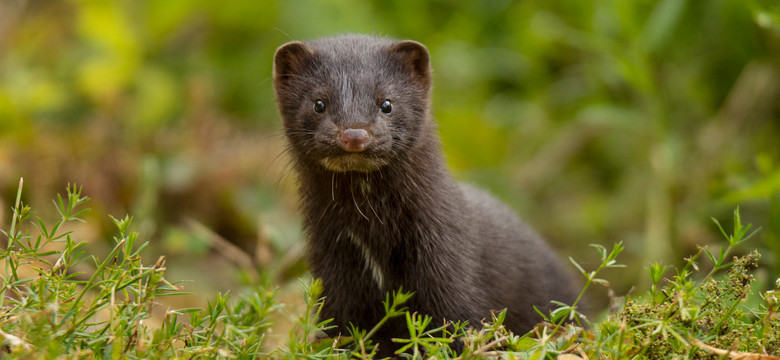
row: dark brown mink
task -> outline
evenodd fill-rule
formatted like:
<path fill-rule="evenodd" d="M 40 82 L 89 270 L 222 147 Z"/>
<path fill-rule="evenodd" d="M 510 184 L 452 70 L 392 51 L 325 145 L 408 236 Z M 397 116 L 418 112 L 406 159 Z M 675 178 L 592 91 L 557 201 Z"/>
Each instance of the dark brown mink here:
<path fill-rule="evenodd" d="M 417 42 L 360 35 L 344 35 L 311 41 L 286 43 L 276 51 L 274 62 L 274 84 L 277 102 L 298 176 L 304 227 L 308 240 L 308 258 L 313 276 L 322 279 L 325 298 L 321 318 L 333 318 L 335 327 L 328 335 L 348 334 L 349 324 L 369 330 L 385 315 L 382 303 L 387 293 L 402 288 L 415 294 L 407 304 L 410 311 L 432 316 L 435 323 L 466 320 L 476 328 L 495 311 L 508 308 L 505 325 L 517 334 L 529 331 L 540 319 L 532 306 L 548 311 L 551 299 L 572 304 L 578 291 L 554 252 L 506 206 L 482 190 L 455 181 L 445 168 L 440 142 L 430 110 L 432 75 L 427 47 Z M 409 337 L 403 318 L 386 324 L 375 336 L 382 354 L 390 354 L 398 346 L 389 339 Z"/>

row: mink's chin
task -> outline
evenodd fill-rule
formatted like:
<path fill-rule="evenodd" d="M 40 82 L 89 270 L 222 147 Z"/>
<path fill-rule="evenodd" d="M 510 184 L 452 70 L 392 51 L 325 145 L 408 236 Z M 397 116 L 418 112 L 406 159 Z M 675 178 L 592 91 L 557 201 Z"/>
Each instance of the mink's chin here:
<path fill-rule="evenodd" d="M 349 172 L 353 171 L 366 173 L 378 170 L 388 163 L 386 159 L 372 157 L 368 157 L 362 154 L 350 153 L 333 156 L 328 156 L 324 157 L 319 160 L 320 164 L 330 171 L 339 172 Z"/>

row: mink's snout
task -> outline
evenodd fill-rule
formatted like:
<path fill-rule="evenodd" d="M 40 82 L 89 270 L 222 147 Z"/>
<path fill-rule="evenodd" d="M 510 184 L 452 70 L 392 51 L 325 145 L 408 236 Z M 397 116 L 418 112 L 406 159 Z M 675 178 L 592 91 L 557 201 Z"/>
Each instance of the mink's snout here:
<path fill-rule="evenodd" d="M 348 152 L 361 152 L 366 149 L 370 140 L 370 135 L 366 130 L 362 129 L 347 129 L 342 132 L 339 141 L 337 141 L 339 146 Z"/>

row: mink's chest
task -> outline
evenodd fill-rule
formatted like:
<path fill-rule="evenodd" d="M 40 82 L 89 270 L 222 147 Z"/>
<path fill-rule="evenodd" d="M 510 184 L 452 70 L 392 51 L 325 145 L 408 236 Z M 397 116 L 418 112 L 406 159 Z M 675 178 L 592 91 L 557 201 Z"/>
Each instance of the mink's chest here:
<path fill-rule="evenodd" d="M 419 276 L 418 266 L 420 250 L 418 246 L 431 236 L 419 230 L 425 229 L 423 218 L 416 213 L 410 202 L 399 197 L 400 193 L 376 187 L 369 182 L 354 179 L 326 194 L 320 193 L 319 206 L 310 206 L 310 216 L 317 213 L 317 218 L 307 225 L 313 252 L 329 252 L 338 253 L 340 257 L 345 257 L 345 261 L 341 262 L 339 272 L 348 273 L 357 277 L 361 275 L 370 279 L 372 291 L 379 291 L 383 294 L 399 287 L 411 290 L 415 278 Z M 319 257 L 323 254 L 310 254 Z"/>
<path fill-rule="evenodd" d="M 344 231 L 343 237 L 360 238 L 361 242 L 388 241 L 395 237 L 408 237 L 415 227 L 414 223 L 423 219 L 413 216 L 416 211 L 415 199 L 405 195 L 395 184 L 359 176 L 334 176 L 316 191 L 311 193 L 307 201 L 308 216 L 310 221 L 314 219 L 313 227 L 320 231 Z M 316 219 L 311 218 L 316 215 Z"/>

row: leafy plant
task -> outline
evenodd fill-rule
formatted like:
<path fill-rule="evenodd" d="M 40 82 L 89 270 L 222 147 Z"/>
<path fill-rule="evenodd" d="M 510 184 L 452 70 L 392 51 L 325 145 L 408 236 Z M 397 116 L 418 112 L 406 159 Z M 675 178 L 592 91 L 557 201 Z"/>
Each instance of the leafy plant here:
<path fill-rule="evenodd" d="M 620 242 L 610 249 L 594 244 L 601 261 L 592 272 L 570 259 L 586 280 L 582 292 L 573 304 L 555 303 L 560 306 L 543 316 L 545 321 L 527 334 L 512 334 L 503 325 L 505 311 L 495 314 L 476 329 L 466 322 L 435 324 L 424 314 L 410 313 L 402 306 L 414 295 L 401 290 L 388 294 L 384 302 L 385 316 L 371 329 L 351 328 L 348 335 L 330 339 L 323 336 L 332 319 L 320 319 L 322 284 L 316 279 L 304 286 L 305 311 L 298 318 L 285 343 L 275 348 L 266 346 L 272 314 L 280 310 L 275 291 L 256 287 L 243 296 L 218 295 L 203 308 L 170 309 L 155 317 L 159 297 L 184 295 L 181 287 L 165 280 L 165 257 L 161 257 L 152 265 L 143 265 L 142 254 L 148 243 L 138 243 L 138 234 L 129 230 L 132 218 L 111 218 L 118 232 L 111 250 L 103 258 L 88 254 L 87 246 L 67 224 L 80 221 L 87 198 L 81 195 L 81 188 L 68 185 L 65 197 L 58 195 L 54 202 L 59 218 L 49 224 L 20 202 L 22 187 L 20 183 L 10 229 L 1 231 L 8 243 L 0 252 L 4 272 L 0 278 L 0 332 L 2 353 L 24 358 L 110 358 L 114 359 L 201 358 L 234 359 L 376 359 L 376 347 L 371 338 L 390 318 L 405 317 L 409 335 L 398 340 L 398 357 L 413 359 L 472 359 L 495 358 L 530 359 L 653 359 L 660 358 L 701 359 L 723 357 L 738 359 L 776 359 L 780 349 L 780 279 L 774 289 L 755 296 L 750 295 L 760 257 L 758 252 L 732 257 L 732 252 L 755 234 L 750 225 L 743 225 L 738 210 L 734 214 L 734 233 L 729 234 L 715 221 L 729 245 L 715 253 L 703 247 L 669 278 L 664 277 L 671 267 L 655 263 L 646 268 L 652 284 L 645 294 L 628 297 L 622 309 L 593 324 L 577 308 L 591 284 L 610 285 L 601 275 L 604 270 L 624 267 L 616 261 L 623 248 Z M 709 271 L 698 279 L 700 258 L 709 261 Z"/>
<path fill-rule="evenodd" d="M 646 268 L 652 284 L 645 295 L 628 297 L 623 308 L 600 323 L 593 324 L 578 310 L 577 305 L 591 284 L 610 286 L 600 275 L 605 269 L 625 267 L 616 261 L 623 248 L 621 243 L 615 244 L 611 250 L 599 245 L 593 245 L 602 260 L 595 270 L 587 271 L 574 260 L 569 259 L 586 279 L 581 295 L 571 305 L 555 302 L 559 306 L 548 314 L 541 314 L 546 321 L 527 334 L 512 334 L 502 326 L 505 312 L 497 313 L 477 331 L 463 322 L 431 328 L 431 317 L 405 312 L 409 338 L 393 340 L 402 345 L 397 354 L 403 358 L 460 359 L 502 358 L 525 359 L 557 359 L 565 355 L 572 359 L 598 358 L 603 359 L 651 359 L 673 357 L 684 359 L 699 359 L 717 357 L 777 359 L 780 336 L 780 317 L 777 312 L 780 288 L 762 294 L 763 303 L 749 307 L 743 300 L 748 298 L 760 255 L 755 252 L 726 261 L 734 249 L 754 235 L 749 224 L 743 226 L 738 209 L 734 214 L 734 233 L 728 235 L 719 223 L 715 221 L 729 245 L 714 254 L 705 247 L 689 258 L 671 279 L 665 280 L 664 275 L 671 267 L 655 263 Z M 336 354 L 361 358 L 372 358 L 363 341 L 370 337 L 358 329 L 352 329 L 352 337 L 361 344 L 348 347 Z M 396 305 L 402 293 L 395 293 L 392 301 L 388 298 L 385 303 L 387 314 L 379 326 L 387 319 L 401 314 Z M 711 262 L 711 270 L 699 279 L 695 279 L 701 254 Z M 341 343 L 335 338 L 320 354 L 321 358 L 327 357 L 330 349 L 351 344 L 352 339 Z M 458 354 L 450 344 L 462 341 L 462 350 Z M 725 275 L 719 275 L 722 270 L 729 270 Z"/>
<path fill-rule="evenodd" d="M 0 260 L 4 268 L 0 290 L 0 328 L 4 337 L 3 351 L 20 357 L 119 358 L 137 359 L 204 356 L 215 358 L 255 358 L 261 353 L 264 336 L 270 324 L 268 316 L 275 309 L 274 292 L 259 290 L 230 303 L 230 296 L 221 294 L 204 309 L 167 310 L 159 327 L 147 325 L 157 307 L 155 300 L 160 297 L 182 295 L 181 288 L 165 279 L 165 258 L 161 257 L 152 265 L 143 264 L 141 253 L 148 243 L 137 244 L 138 234 L 129 230 L 132 217 L 111 218 L 118 230 L 113 247 L 103 259 L 87 254 L 86 244 L 78 240 L 73 232 L 65 230 L 67 223 L 77 222 L 88 209 L 81 209 L 89 199 L 81 196 L 81 188 L 68 185 L 66 197 L 57 195 L 55 205 L 60 217 L 50 226 L 20 202 L 22 186 L 20 182 L 10 230 L 2 232 L 9 241 L 0 252 Z"/>

